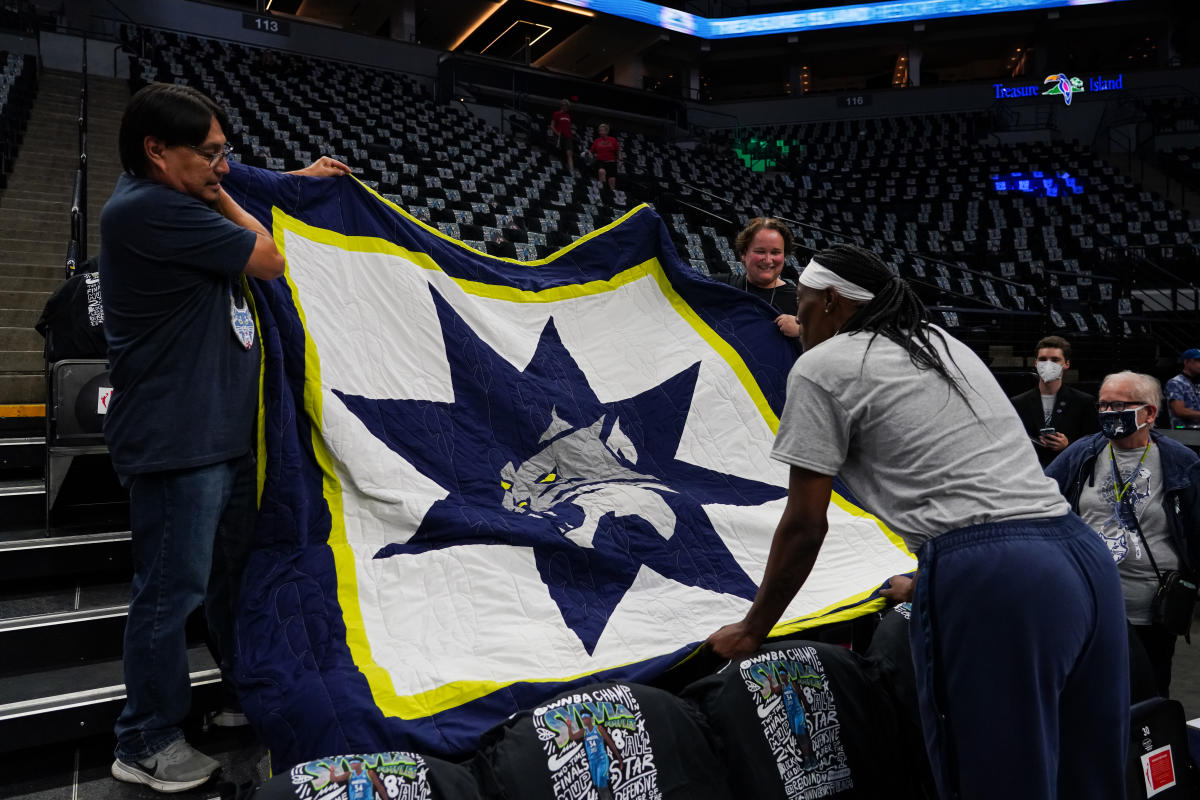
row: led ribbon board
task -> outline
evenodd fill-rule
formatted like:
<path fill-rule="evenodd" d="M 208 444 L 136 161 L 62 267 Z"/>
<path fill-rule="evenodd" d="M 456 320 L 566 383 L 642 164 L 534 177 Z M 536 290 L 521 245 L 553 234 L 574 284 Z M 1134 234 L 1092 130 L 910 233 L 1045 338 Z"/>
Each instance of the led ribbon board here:
<path fill-rule="evenodd" d="M 707 18 L 642 0 L 560 0 L 567 4 L 637 21 L 704 39 L 721 39 L 920 20 L 947 17 L 1034 10 L 1125 1 L 1121 0 L 902 0 L 723 18 Z"/>

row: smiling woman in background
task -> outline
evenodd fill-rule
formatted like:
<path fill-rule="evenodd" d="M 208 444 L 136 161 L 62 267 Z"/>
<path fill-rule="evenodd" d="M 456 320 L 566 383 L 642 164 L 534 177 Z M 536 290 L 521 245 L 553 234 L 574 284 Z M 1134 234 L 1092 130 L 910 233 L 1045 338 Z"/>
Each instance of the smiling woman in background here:
<path fill-rule="evenodd" d="M 768 217 L 759 217 L 751 220 L 735 239 L 735 251 L 745 267 L 745 274 L 732 276 L 730 284 L 764 300 L 779 312 L 775 321 L 781 332 L 792 339 L 800 336 L 796 317 L 797 305 L 795 285 L 781 277 L 784 261 L 791 252 L 794 238 L 789 228 L 779 220 Z"/>

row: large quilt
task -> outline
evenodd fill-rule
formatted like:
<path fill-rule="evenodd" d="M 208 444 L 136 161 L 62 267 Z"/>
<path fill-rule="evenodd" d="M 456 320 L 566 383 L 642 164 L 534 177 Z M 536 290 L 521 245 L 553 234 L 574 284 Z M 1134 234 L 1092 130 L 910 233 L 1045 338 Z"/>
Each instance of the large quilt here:
<path fill-rule="evenodd" d="M 648 682 L 687 658 L 715 627 L 742 617 L 754 595 L 785 500 L 788 468 L 768 457 L 796 347 L 777 331 L 768 305 L 702 276 L 678 259 L 660 217 L 644 206 L 543 260 L 526 263 L 482 254 L 423 224 L 352 178 L 306 179 L 237 166 L 225 184 L 233 196 L 270 228 L 288 263 L 285 279 L 252 283 L 264 353 L 259 458 L 261 513 L 238 620 L 238 684 L 248 713 L 279 765 L 331 753 L 403 749 L 453 757 L 470 751 L 489 727 L 572 686 L 607 678 Z M 898 539 L 842 492 L 829 508 L 830 531 L 815 570 L 774 633 L 783 634 L 865 613 L 881 604 L 875 590 L 889 576 L 916 566 Z"/>

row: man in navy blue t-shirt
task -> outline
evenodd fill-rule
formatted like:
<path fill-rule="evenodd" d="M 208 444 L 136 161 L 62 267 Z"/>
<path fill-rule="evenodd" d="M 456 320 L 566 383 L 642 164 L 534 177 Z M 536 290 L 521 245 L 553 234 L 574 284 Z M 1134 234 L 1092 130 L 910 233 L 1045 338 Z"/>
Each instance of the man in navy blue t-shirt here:
<path fill-rule="evenodd" d="M 191 702 L 185 626 L 188 615 L 204 602 L 212 640 L 226 671 L 232 654 L 232 602 L 255 519 L 255 488 L 252 443 L 257 404 L 260 353 L 245 276 L 271 281 L 284 273 L 284 262 L 269 231 L 231 199 L 220 183 L 229 170 L 226 114 L 205 95 L 182 85 L 151 84 L 133 96 L 120 124 L 119 149 L 124 171 L 101 215 L 102 248 L 99 259 L 113 395 L 103 430 L 116 471 L 129 491 L 134 571 L 124 644 L 124 671 L 128 699 L 115 727 L 117 743 L 112 775 L 119 780 L 145 784 L 159 791 L 180 791 L 205 783 L 219 764 L 190 747 L 179 728 Z M 343 163 L 324 157 L 296 174 L 327 178 L 350 171 Z"/>

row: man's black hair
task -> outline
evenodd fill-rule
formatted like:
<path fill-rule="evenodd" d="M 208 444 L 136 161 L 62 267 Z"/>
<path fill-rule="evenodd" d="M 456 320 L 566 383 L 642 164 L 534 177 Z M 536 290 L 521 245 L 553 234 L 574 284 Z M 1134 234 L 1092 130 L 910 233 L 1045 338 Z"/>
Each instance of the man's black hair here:
<path fill-rule="evenodd" d="M 172 84 L 154 83 L 141 88 L 131 99 L 122 118 L 119 134 L 119 154 L 123 169 L 128 173 L 140 177 L 146 177 L 148 166 L 143 143 L 147 136 L 158 138 L 168 146 L 190 145 L 199 146 L 206 140 L 214 117 L 227 136 L 229 131 L 228 119 L 224 111 L 207 96 L 190 87 Z"/>
<path fill-rule="evenodd" d="M 896 343 L 907 352 L 911 361 L 918 369 L 934 371 L 949 383 L 954 390 L 965 399 L 965 394 L 958 381 L 950 372 L 933 342 L 933 336 L 945 345 L 945 338 L 939 330 L 930 326 L 928 313 L 923 303 L 904 279 L 892 273 L 875 253 L 858 246 L 847 244 L 836 244 L 812 256 L 815 261 L 845 279 L 871 292 L 875 295 L 841 326 L 840 332 L 866 331 L 872 334 L 871 343 L 879 334 Z"/>

